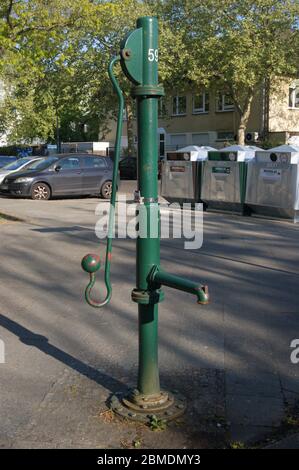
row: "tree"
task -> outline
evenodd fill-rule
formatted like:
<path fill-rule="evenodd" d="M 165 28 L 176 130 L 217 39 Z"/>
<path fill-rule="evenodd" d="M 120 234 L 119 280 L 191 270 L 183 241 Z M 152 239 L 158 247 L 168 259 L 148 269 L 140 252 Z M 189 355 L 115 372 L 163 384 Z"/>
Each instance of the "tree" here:
<path fill-rule="evenodd" d="M 6 133 L 10 143 L 30 143 L 37 138 L 44 140 L 51 134 L 55 117 L 54 111 L 45 98 L 43 103 L 39 102 L 37 107 L 34 92 L 34 91 L 23 90 L 19 86 L 17 90 L 10 94 L 9 89 L 6 90 L 7 94 L 5 102 L 5 106 L 0 107 L 0 133 Z"/>
<path fill-rule="evenodd" d="M 28 139 L 25 122 L 30 122 L 34 115 L 38 116 L 38 109 L 43 110 L 47 102 L 47 113 L 43 113 L 35 123 L 36 135 L 42 138 L 54 139 L 58 119 L 61 137 L 66 140 L 85 139 L 104 139 L 109 129 L 109 122 L 116 117 L 117 107 L 116 98 L 107 73 L 107 68 L 110 58 L 118 52 L 120 42 L 128 32 L 136 27 L 136 20 L 139 16 L 157 14 L 161 16 L 160 27 L 160 76 L 166 86 L 171 87 L 174 81 L 179 84 L 176 64 L 186 60 L 187 53 L 178 31 L 172 32 L 172 26 L 163 20 L 163 1 L 114 0 L 110 2 L 82 0 L 33 0 L 29 2 L 25 0 L 5 0 L 0 10 L 0 31 L 3 50 L 0 72 L 9 89 L 9 96 L 2 110 L 2 123 L 10 131 L 12 139 L 19 138 Z M 133 130 L 133 101 L 130 95 L 131 85 L 119 70 L 115 69 L 125 95 L 128 136 L 128 150 L 132 155 L 135 150 Z M 14 114 L 19 108 L 23 111 L 18 113 L 19 119 L 14 120 Z M 181 56 L 184 47 L 185 56 Z M 21 101 L 26 98 L 26 105 Z"/>
<path fill-rule="evenodd" d="M 116 99 L 107 73 L 107 69 L 110 58 L 118 52 L 120 41 L 129 30 L 135 27 L 136 17 L 148 13 L 148 6 L 135 0 L 113 1 L 109 2 L 84 0 L 36 0 L 29 2 L 25 0 L 11 1 L 6 0 L 0 9 L 0 31 L 3 47 L 0 73 L 5 81 L 10 84 L 10 92 L 21 106 L 20 89 L 29 91 L 35 98 L 30 102 L 39 109 L 39 103 L 47 101 L 48 107 L 52 109 L 49 136 L 53 138 L 57 114 L 59 118 L 61 130 L 65 138 L 88 135 L 82 132 L 84 124 L 88 125 L 90 135 L 98 139 L 104 137 L 108 130 L 107 122 L 116 115 L 117 108 Z M 131 118 L 132 112 L 129 83 L 120 75 L 125 95 L 128 114 Z M 7 122 L 7 127 L 11 129 L 18 125 L 19 131 L 14 133 L 20 136 L 20 120 Z M 12 100 L 7 99 L 5 116 L 9 119 Z M 132 130 L 127 140 L 133 148 Z M 35 111 L 27 106 L 23 108 L 31 115 Z M 24 113 L 18 115 L 25 119 Z"/>
<path fill-rule="evenodd" d="M 230 94 L 239 117 L 238 132 L 238 142 L 243 145 L 245 141 L 245 132 L 252 105 L 254 95 L 263 85 L 265 81 L 275 83 L 276 78 L 294 76 L 298 71 L 298 49 L 299 5 L 298 0 L 237 0 L 233 2 L 229 0 L 177 0 L 165 2 L 165 16 L 173 28 L 182 29 L 183 33 L 187 59 L 181 67 L 180 75 L 198 87 L 207 86 L 222 90 Z"/>
<path fill-rule="evenodd" d="M 53 89 L 60 90 L 59 95 L 67 96 L 60 77 L 60 87 L 55 87 L 55 81 L 58 75 L 52 72 L 64 70 L 67 75 L 68 68 L 65 62 L 65 52 L 69 53 L 70 43 L 67 38 L 71 35 L 71 31 L 80 30 L 86 18 L 90 18 L 93 6 L 89 0 L 35 0 L 29 2 L 25 0 L 2 0 L 0 8 L 0 79 L 4 84 L 6 97 L 1 105 L 0 112 L 1 127 L 6 129 L 12 141 L 18 139 L 26 141 L 32 140 L 33 136 L 45 139 L 53 137 L 53 131 L 56 124 L 56 118 L 58 106 L 61 101 L 57 93 L 53 93 Z M 51 86 L 46 87 L 51 81 L 49 76 L 56 77 Z"/>
<path fill-rule="evenodd" d="M 103 136 L 107 133 L 109 120 L 115 118 L 117 108 L 116 101 L 107 73 L 107 66 L 111 56 L 117 53 L 120 41 L 129 30 L 134 29 L 137 16 L 149 14 L 159 15 L 160 23 L 160 78 L 167 90 L 181 90 L 191 86 L 220 88 L 232 96 L 239 118 L 238 141 L 242 144 L 252 104 L 253 97 L 266 81 L 274 83 L 276 78 L 294 75 L 298 70 L 299 53 L 298 26 L 298 0 L 174 0 L 113 0 L 109 2 L 96 0 L 2 0 L 0 8 L 0 78 L 5 81 L 10 91 L 10 98 L 2 108 L 1 119 L 11 130 L 18 125 L 15 135 L 20 135 L 28 129 L 27 125 L 21 126 L 21 121 L 12 119 L 11 109 L 22 108 L 21 118 L 28 122 L 42 110 L 35 122 L 38 135 L 46 135 L 53 139 L 58 115 L 63 138 Z M 133 152 L 131 84 L 117 71 L 125 95 L 128 120 L 128 142 Z M 82 131 L 84 124 L 88 125 L 88 134 Z"/>

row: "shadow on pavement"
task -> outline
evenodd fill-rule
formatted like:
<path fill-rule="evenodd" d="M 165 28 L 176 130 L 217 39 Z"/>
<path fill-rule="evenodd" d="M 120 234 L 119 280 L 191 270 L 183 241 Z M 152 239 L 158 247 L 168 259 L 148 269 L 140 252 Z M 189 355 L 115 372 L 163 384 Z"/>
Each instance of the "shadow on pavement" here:
<path fill-rule="evenodd" d="M 37 334 L 29 330 L 18 323 L 10 319 L 4 315 L 0 313 L 0 325 L 19 337 L 20 341 L 25 344 L 36 348 L 48 355 L 52 357 L 86 377 L 101 385 L 108 390 L 114 393 L 127 390 L 127 388 L 123 383 L 83 362 L 48 342 L 48 338 L 42 335 Z"/>

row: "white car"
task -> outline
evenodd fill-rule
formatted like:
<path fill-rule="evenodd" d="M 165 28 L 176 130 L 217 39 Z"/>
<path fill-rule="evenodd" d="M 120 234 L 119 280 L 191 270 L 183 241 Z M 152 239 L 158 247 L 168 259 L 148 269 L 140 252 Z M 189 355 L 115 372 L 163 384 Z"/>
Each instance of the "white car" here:
<path fill-rule="evenodd" d="M 29 169 L 33 162 L 40 160 L 45 157 L 24 157 L 10 163 L 6 165 L 0 169 L 0 185 L 7 175 L 17 172 L 21 170 Z"/>

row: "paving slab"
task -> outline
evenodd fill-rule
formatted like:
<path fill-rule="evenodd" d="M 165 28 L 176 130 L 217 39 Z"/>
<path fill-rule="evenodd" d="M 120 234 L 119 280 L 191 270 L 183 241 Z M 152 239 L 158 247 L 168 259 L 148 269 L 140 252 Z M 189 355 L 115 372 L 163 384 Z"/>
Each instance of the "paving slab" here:
<path fill-rule="evenodd" d="M 244 426 L 246 425 L 253 426 L 267 426 L 270 428 L 279 427 L 284 417 L 284 404 L 282 400 L 278 398 L 263 397 L 259 395 L 248 395 L 246 396 L 238 394 L 233 395 L 231 394 L 226 397 L 227 415 L 229 416 L 231 423 Z"/>

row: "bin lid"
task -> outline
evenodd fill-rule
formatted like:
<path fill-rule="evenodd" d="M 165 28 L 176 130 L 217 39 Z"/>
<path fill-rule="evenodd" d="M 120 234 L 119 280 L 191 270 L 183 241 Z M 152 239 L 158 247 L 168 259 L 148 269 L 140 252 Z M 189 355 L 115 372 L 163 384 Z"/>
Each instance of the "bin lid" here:
<path fill-rule="evenodd" d="M 255 159 L 258 163 L 262 163 L 266 162 L 268 163 L 273 162 L 276 164 L 289 164 L 287 163 L 295 164 L 299 164 L 299 146 L 291 145 L 284 144 L 267 150 L 262 152 L 256 152 L 256 156 Z"/>
<path fill-rule="evenodd" d="M 299 152 L 299 146 L 293 145 L 284 144 L 270 149 L 266 151 L 270 152 L 291 153 L 295 153 Z"/>
<path fill-rule="evenodd" d="M 208 146 L 202 146 L 190 145 L 176 151 L 179 152 L 190 152 L 191 156 L 191 161 L 197 161 L 206 160 L 208 155 L 209 150 L 210 151 L 215 151 L 216 149 L 212 147 Z"/>
<path fill-rule="evenodd" d="M 237 154 L 237 161 L 247 161 L 253 159 L 256 151 L 262 151 L 264 150 L 260 148 L 255 146 L 241 145 L 236 144 L 226 147 L 225 147 L 219 150 L 219 152 L 224 153 L 222 152 L 235 153 Z"/>

